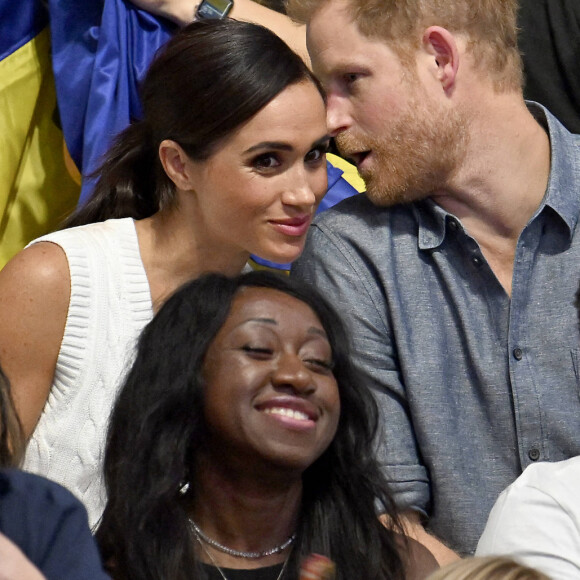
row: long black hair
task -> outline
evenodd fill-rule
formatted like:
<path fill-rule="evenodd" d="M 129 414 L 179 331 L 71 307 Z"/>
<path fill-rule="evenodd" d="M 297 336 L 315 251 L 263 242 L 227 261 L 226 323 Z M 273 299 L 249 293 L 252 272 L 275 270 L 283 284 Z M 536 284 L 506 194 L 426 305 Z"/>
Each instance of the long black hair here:
<path fill-rule="evenodd" d="M 18 467 L 23 457 L 25 448 L 25 439 L 21 424 L 15 408 L 11 394 L 10 382 L 0 367 L 0 468 L 11 467 Z"/>
<path fill-rule="evenodd" d="M 288 565 L 288 578 L 297 578 L 300 559 L 313 552 L 324 554 L 336 562 L 338 580 L 382 580 L 404 578 L 403 568 L 393 530 L 385 528 L 378 520 L 377 512 L 385 513 L 392 518 L 394 529 L 399 530 L 395 507 L 374 455 L 374 442 L 378 420 L 378 409 L 370 392 L 363 387 L 352 364 L 347 334 L 337 314 L 314 289 L 294 279 L 268 272 L 252 272 L 231 279 L 219 274 L 208 274 L 188 283 L 168 300 L 141 335 L 135 362 L 116 401 L 109 426 L 104 463 L 104 473 L 108 502 L 96 535 L 105 561 L 109 563 L 114 577 L 126 580 L 187 580 L 202 578 L 195 555 L 195 540 L 190 531 L 183 497 L 179 491 L 184 482 L 195 482 L 196 456 L 205 438 L 203 361 L 209 346 L 227 318 L 233 299 L 242 287 L 261 287 L 275 289 L 297 298 L 312 308 L 326 332 L 332 349 L 333 369 L 340 395 L 341 411 L 337 432 L 330 446 L 303 474 L 303 498 L 296 541 Z M 194 493 L 195 485 L 189 485 L 189 493 Z"/>
<path fill-rule="evenodd" d="M 143 118 L 133 123 L 118 135 L 100 167 L 94 175 L 98 180 L 90 199 L 65 222 L 65 228 L 115 218 L 130 217 L 137 219 L 147 218 L 174 201 L 174 185 L 166 174 L 159 159 L 158 149 L 162 140 L 169 139 L 177 142 L 193 160 L 201 161 L 208 158 L 230 134 L 251 118 L 287 87 L 305 81 L 312 82 L 323 96 L 322 88 L 302 59 L 271 31 L 257 24 L 236 21 L 229 19 L 194 22 L 178 32 L 160 51 L 153 61 L 140 88 Z"/>

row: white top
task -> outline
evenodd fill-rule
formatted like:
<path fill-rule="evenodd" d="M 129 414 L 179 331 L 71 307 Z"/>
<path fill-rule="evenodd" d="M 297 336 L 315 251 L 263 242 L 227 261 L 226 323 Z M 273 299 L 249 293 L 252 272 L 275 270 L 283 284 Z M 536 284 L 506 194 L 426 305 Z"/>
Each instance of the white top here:
<path fill-rule="evenodd" d="M 101 467 L 107 423 L 119 386 L 133 359 L 137 339 L 140 332 L 153 316 L 150 289 L 140 254 L 134 222 L 130 217 L 63 230 L 40 238 L 33 242 L 50 241 L 62 247 L 68 260 L 71 279 L 71 295 L 64 334 L 58 357 L 53 384 L 46 404 L 28 446 L 23 469 L 42 475 L 67 487 L 85 504 L 89 515 L 89 522 L 92 527 L 101 516 L 105 501 L 101 473 Z"/>
<path fill-rule="evenodd" d="M 477 547 L 476 555 L 508 555 L 527 565 L 540 570 L 555 580 L 580 579 L 580 456 L 568 460 L 554 463 L 540 463 L 530 465 L 518 479 L 502 493 L 491 511 L 486 527 Z"/>

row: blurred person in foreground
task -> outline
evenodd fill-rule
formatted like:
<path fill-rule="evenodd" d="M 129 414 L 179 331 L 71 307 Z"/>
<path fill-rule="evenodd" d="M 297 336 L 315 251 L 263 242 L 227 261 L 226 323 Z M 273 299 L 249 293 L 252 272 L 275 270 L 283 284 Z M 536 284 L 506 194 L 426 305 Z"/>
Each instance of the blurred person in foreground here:
<path fill-rule="evenodd" d="M 429 576 L 427 580 L 552 580 L 543 573 L 505 557 L 470 557 L 450 564 L 438 570 Z"/>

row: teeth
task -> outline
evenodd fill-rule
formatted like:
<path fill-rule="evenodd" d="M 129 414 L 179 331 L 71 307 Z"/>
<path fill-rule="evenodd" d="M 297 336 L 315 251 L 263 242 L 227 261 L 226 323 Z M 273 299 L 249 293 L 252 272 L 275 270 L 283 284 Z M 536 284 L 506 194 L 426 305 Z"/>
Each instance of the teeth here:
<path fill-rule="evenodd" d="M 267 408 L 263 411 L 268 414 L 272 414 L 279 415 L 299 420 L 307 420 L 310 418 L 305 413 L 295 410 L 287 408 L 279 408 L 273 407 L 275 408 Z"/>

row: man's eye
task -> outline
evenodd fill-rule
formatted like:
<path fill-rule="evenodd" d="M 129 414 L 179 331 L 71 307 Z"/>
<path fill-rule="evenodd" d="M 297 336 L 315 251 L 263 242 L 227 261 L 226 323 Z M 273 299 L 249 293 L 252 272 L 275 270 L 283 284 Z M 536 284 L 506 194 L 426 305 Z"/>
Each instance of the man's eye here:
<path fill-rule="evenodd" d="M 343 76 L 343 78 L 345 83 L 347 84 L 351 84 L 358 80 L 359 76 L 357 73 L 348 73 Z"/>
<path fill-rule="evenodd" d="M 264 170 L 270 169 L 274 169 L 280 166 L 281 162 L 277 155 L 270 153 L 266 153 L 268 154 L 263 154 L 255 158 L 252 162 L 252 166 L 258 169 Z"/>

